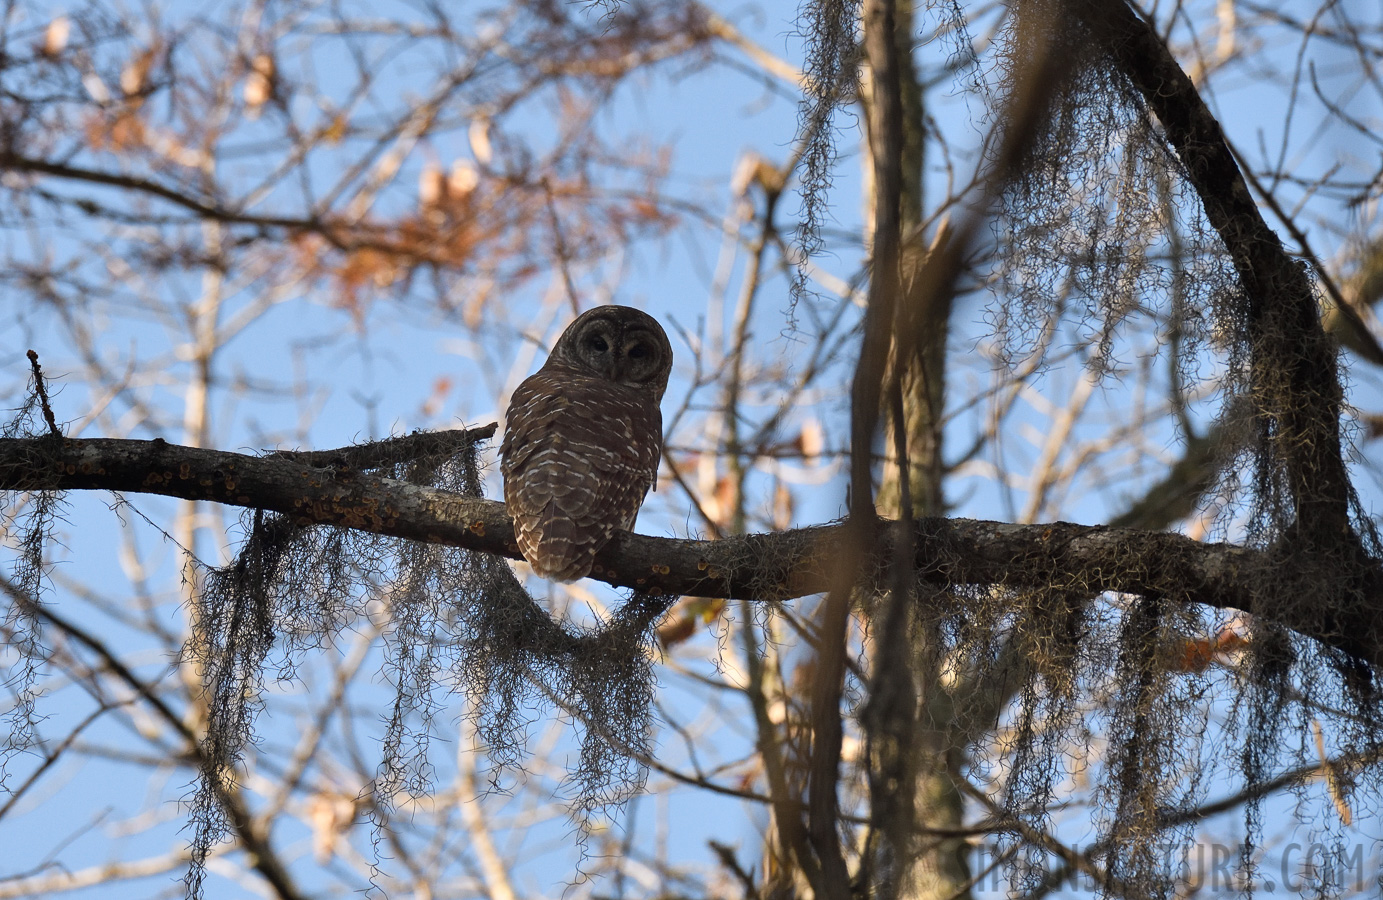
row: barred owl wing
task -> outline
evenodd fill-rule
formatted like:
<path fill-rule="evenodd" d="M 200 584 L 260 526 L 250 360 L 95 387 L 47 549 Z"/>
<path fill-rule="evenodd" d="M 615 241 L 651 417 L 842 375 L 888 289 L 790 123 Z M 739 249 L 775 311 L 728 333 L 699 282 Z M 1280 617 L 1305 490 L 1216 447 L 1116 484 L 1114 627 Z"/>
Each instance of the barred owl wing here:
<path fill-rule="evenodd" d="M 539 575 L 567 582 L 589 575 L 596 555 L 619 529 L 631 529 L 644 498 L 655 479 L 661 448 L 661 415 L 655 403 L 652 407 L 636 393 L 597 379 L 541 371 L 523 382 L 513 396 L 501 450 L 505 499 L 522 553 Z"/>

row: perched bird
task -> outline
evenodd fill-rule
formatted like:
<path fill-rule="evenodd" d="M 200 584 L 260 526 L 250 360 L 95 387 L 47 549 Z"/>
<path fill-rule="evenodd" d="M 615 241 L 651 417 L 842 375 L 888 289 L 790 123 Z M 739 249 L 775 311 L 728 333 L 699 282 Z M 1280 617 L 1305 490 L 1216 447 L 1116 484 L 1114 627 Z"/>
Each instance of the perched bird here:
<path fill-rule="evenodd" d="M 647 491 L 654 485 L 662 447 L 661 401 L 672 367 L 672 348 L 663 328 L 651 316 L 629 307 L 611 305 L 594 308 L 575 319 L 561 335 L 542 368 L 519 385 L 512 398 L 500 451 L 505 500 L 522 554 L 538 575 L 560 581 L 573 581 L 589 575 L 596 555 L 619 529 L 631 530 Z"/>

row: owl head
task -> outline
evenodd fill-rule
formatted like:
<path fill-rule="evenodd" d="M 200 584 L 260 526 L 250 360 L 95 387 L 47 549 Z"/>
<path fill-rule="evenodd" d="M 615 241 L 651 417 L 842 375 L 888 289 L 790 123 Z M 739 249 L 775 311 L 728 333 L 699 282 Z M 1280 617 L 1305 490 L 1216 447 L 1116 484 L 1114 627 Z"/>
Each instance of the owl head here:
<path fill-rule="evenodd" d="M 576 318 L 560 336 L 549 357 L 546 367 L 556 365 L 624 385 L 649 391 L 660 399 L 666 388 L 671 369 L 672 349 L 664 330 L 654 318 L 639 310 L 625 306 L 609 305 L 595 308 Z"/>

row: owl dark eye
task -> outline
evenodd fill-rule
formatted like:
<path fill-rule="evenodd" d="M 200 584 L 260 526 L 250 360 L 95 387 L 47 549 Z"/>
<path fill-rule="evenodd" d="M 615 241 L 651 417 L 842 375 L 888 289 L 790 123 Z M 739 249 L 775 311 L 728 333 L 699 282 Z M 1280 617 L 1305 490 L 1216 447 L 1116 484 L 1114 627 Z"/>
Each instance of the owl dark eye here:
<path fill-rule="evenodd" d="M 588 345 L 597 352 L 606 352 L 609 348 L 608 344 L 603 337 L 596 336 L 591 339 Z"/>
<path fill-rule="evenodd" d="M 643 344 L 635 344 L 628 352 L 628 356 L 632 359 L 641 359 L 647 355 L 647 351 Z"/>

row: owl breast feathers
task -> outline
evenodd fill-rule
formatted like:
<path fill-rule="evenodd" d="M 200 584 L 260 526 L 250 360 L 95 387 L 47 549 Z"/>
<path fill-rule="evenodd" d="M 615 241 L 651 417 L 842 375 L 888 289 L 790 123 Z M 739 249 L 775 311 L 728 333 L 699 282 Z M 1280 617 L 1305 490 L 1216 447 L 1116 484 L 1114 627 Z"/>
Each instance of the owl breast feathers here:
<path fill-rule="evenodd" d="M 646 493 L 654 485 L 662 447 L 661 401 L 671 368 L 672 352 L 665 332 L 651 316 L 626 306 L 601 306 L 580 316 L 562 333 L 542 369 L 521 383 L 512 397 L 500 452 L 505 500 L 522 554 L 539 576 L 572 582 L 589 574 L 595 557 L 619 529 L 631 530 Z"/>

